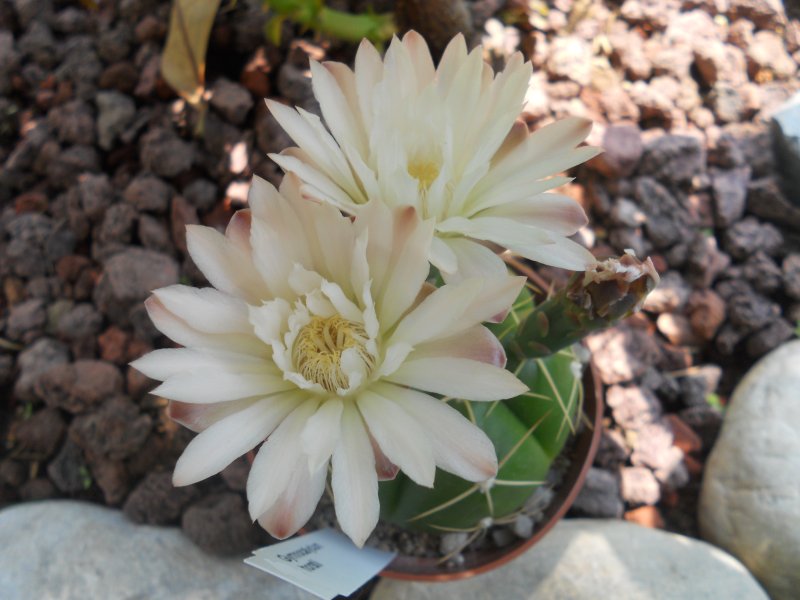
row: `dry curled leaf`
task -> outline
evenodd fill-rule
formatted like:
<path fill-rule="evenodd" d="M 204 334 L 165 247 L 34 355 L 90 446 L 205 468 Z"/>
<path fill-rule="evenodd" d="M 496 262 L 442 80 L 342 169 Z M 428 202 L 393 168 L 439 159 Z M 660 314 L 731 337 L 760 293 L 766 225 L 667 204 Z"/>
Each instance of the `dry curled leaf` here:
<path fill-rule="evenodd" d="M 164 78 L 171 87 L 192 106 L 199 107 L 202 103 L 205 79 L 206 53 L 212 25 L 221 0 L 173 0 L 169 30 L 161 65 L 161 71 Z"/>

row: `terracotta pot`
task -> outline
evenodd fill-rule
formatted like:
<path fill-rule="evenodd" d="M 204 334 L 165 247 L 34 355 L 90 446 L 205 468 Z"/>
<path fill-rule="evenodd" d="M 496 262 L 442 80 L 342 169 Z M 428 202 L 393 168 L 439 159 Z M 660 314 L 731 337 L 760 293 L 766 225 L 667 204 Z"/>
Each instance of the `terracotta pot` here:
<path fill-rule="evenodd" d="M 532 538 L 520 540 L 504 547 L 491 550 L 472 551 L 468 549 L 463 552 L 464 562 L 456 567 L 449 567 L 438 563 L 439 559 L 397 556 L 379 576 L 396 579 L 437 582 L 468 578 L 502 566 L 525 552 L 543 537 L 565 515 L 577 496 L 597 452 L 601 435 L 603 408 L 602 385 L 596 373 L 590 367 L 586 372 L 583 380 L 585 392 L 583 410 L 592 428 L 586 427 L 578 434 L 571 448 L 570 465 L 550 504 L 544 512 L 544 518 L 536 525 Z"/>

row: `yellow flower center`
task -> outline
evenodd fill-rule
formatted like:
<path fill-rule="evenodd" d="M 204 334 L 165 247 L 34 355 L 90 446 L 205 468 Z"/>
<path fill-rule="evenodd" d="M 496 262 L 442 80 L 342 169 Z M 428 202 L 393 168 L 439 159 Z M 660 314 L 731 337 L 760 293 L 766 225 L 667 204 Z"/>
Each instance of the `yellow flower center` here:
<path fill-rule="evenodd" d="M 418 186 L 421 191 L 427 191 L 438 176 L 442 167 L 437 160 L 415 158 L 408 161 L 407 170 L 409 175 L 418 181 Z"/>
<path fill-rule="evenodd" d="M 337 315 L 326 318 L 315 316 L 299 332 L 292 349 L 292 358 L 296 369 L 308 381 L 320 384 L 324 389 L 330 392 L 347 388 L 349 384 L 348 376 L 343 372 L 341 364 L 343 352 L 353 347 L 365 365 L 368 373 L 374 366 L 374 358 L 366 349 L 368 337 L 362 325 Z"/>

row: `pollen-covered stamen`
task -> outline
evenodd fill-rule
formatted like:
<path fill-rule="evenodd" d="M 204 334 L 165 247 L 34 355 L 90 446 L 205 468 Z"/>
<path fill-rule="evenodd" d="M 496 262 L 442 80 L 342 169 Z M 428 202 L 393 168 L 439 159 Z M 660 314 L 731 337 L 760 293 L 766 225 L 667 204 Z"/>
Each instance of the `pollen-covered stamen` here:
<path fill-rule="evenodd" d="M 366 349 L 368 338 L 363 325 L 345 319 L 338 314 L 327 318 L 315 316 L 299 332 L 292 349 L 292 359 L 297 370 L 308 381 L 321 385 L 326 391 L 333 392 L 347 388 L 350 384 L 348 376 L 342 369 L 342 354 L 352 347 L 364 363 L 367 373 L 373 369 L 376 360 Z"/>
<path fill-rule="evenodd" d="M 408 161 L 407 170 L 410 176 L 417 180 L 419 189 L 422 192 L 427 191 L 439 175 L 441 167 L 437 160 L 415 158 Z"/>

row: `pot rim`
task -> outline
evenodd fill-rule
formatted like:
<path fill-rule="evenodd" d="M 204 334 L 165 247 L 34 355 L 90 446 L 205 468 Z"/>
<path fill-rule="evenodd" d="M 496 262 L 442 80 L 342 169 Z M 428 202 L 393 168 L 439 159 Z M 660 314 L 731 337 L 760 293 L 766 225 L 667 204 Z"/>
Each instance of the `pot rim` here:
<path fill-rule="evenodd" d="M 392 579 L 429 582 L 440 582 L 466 579 L 503 566 L 525 552 L 546 535 L 567 512 L 575 500 L 584 482 L 598 449 L 602 430 L 603 405 L 602 384 L 597 372 L 591 362 L 583 375 L 584 393 L 583 410 L 591 425 L 577 434 L 571 454 L 573 458 L 561 484 L 556 489 L 556 494 L 544 512 L 544 519 L 537 524 L 531 537 L 488 552 L 468 552 L 464 566 L 455 569 L 444 567 L 437 558 L 424 558 L 397 556 L 378 576 Z"/>

